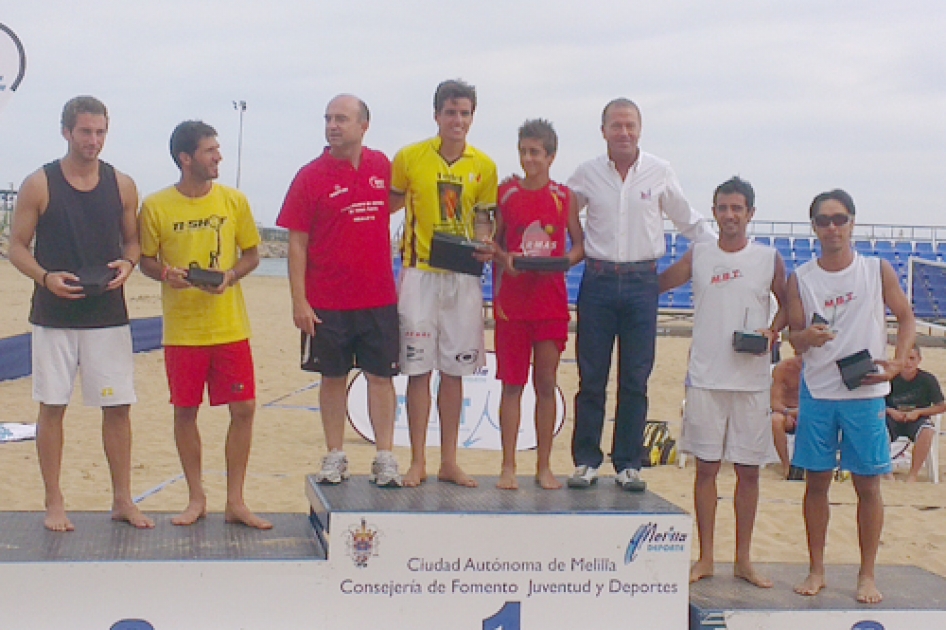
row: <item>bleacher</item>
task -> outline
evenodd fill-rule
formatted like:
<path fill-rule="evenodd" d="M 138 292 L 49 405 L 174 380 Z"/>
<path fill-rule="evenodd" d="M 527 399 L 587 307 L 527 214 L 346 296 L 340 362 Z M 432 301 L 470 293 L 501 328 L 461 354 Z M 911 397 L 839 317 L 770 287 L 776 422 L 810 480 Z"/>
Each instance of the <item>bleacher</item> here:
<path fill-rule="evenodd" d="M 862 255 L 879 257 L 889 262 L 898 275 L 901 285 L 913 304 L 918 318 L 946 323 L 946 228 L 910 228 L 876 225 L 856 226 L 854 248 Z M 750 236 L 754 241 L 775 247 L 782 255 L 788 274 L 820 254 L 820 242 L 810 235 L 810 226 L 806 223 L 761 222 L 761 227 L 769 232 Z M 679 259 L 690 246 L 690 239 L 669 229 L 665 234 L 666 254 L 658 260 L 658 271 L 663 271 Z M 693 297 L 691 283 L 660 295 L 659 308 L 664 311 L 693 310 Z M 569 303 L 573 308 L 576 304 L 585 263 L 580 263 L 566 273 L 566 285 Z M 490 304 L 493 296 L 492 275 L 488 270 L 482 278 L 484 298 Z M 911 256 L 933 264 L 916 266 L 911 285 L 909 260 Z M 395 258 L 395 274 L 400 270 L 400 260 Z M 752 226 L 759 227 L 754 221 Z"/>

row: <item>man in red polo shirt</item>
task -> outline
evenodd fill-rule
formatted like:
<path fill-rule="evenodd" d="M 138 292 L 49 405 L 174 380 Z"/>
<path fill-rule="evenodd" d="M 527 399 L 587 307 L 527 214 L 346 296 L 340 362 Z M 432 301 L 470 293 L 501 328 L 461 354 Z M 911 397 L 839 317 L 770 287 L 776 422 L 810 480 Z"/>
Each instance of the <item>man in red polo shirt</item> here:
<path fill-rule="evenodd" d="M 369 126 L 369 110 L 363 101 L 351 95 L 339 95 L 329 102 L 325 115 L 327 146 L 322 155 L 302 168 L 292 182 L 276 224 L 289 230 L 289 275 L 295 325 L 302 331 L 302 369 L 321 373 L 320 406 L 328 452 L 315 479 L 320 483 L 337 484 L 349 477 L 347 458 L 342 450 L 346 417 L 347 376 L 352 367 L 359 366 L 367 376 L 369 412 L 378 451 L 371 468 L 371 481 L 382 487 L 400 487 L 401 479 L 392 449 L 396 402 L 392 378 L 398 371 L 399 344 L 397 302 L 393 273 L 389 231 L 390 162 L 382 153 L 362 146 L 363 137 Z"/>

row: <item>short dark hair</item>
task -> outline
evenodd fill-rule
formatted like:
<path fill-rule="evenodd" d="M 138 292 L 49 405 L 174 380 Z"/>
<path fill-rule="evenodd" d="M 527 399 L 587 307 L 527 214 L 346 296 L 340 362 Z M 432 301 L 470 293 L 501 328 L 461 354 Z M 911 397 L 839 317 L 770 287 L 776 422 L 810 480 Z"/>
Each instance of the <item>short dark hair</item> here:
<path fill-rule="evenodd" d="M 629 99 L 624 97 L 619 97 L 608 102 L 602 111 L 602 126 L 605 125 L 608 112 L 613 108 L 630 108 L 636 111 L 640 120 L 642 118 L 640 110 L 636 103 Z"/>
<path fill-rule="evenodd" d="M 61 124 L 63 129 L 73 130 L 76 124 L 78 115 L 82 113 L 105 116 L 107 125 L 108 119 L 108 114 L 106 106 L 101 101 L 94 97 L 85 95 L 87 96 L 78 96 L 69 100 L 64 106 L 61 117 Z"/>
<path fill-rule="evenodd" d="M 440 114 L 448 100 L 452 100 L 465 98 L 470 99 L 472 112 L 476 110 L 477 100 L 475 87 L 459 79 L 455 80 L 447 80 L 442 82 L 437 86 L 434 97 L 434 106 L 435 114 Z"/>
<path fill-rule="evenodd" d="M 713 203 L 715 206 L 717 198 L 721 194 L 733 194 L 737 193 L 743 195 L 748 209 L 754 208 L 755 196 L 754 190 L 749 182 L 740 178 L 739 176 L 734 176 L 721 184 L 715 189 L 713 197 Z"/>
<path fill-rule="evenodd" d="M 813 200 L 810 207 L 810 218 L 813 219 L 818 212 L 822 203 L 829 200 L 836 200 L 844 206 L 851 216 L 855 216 L 855 206 L 852 197 L 846 192 L 840 189 L 835 189 L 830 191 L 819 194 Z"/>
<path fill-rule="evenodd" d="M 193 156 L 197 149 L 201 140 L 206 137 L 217 137 L 217 132 L 213 127 L 201 121 L 193 120 L 181 122 L 173 131 L 170 140 L 170 150 L 171 156 L 175 164 L 180 168 L 181 166 L 179 155 L 183 153 Z"/>
<path fill-rule="evenodd" d="M 520 142 L 526 138 L 538 140 L 542 143 L 543 147 L 548 155 L 555 155 L 557 151 L 558 141 L 557 135 L 552 125 L 549 121 L 542 119 L 532 119 L 524 122 L 518 131 L 518 138 Z"/>

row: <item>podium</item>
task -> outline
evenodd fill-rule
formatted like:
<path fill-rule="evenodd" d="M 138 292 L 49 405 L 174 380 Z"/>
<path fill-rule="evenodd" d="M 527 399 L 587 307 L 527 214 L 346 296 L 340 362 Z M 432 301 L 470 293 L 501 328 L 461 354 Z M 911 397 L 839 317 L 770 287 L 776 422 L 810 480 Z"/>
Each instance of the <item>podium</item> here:
<path fill-rule="evenodd" d="M 327 592 L 331 594 L 348 627 L 369 627 L 382 623 L 392 627 L 501 629 L 624 627 L 633 619 L 634 627 L 675 630 L 686 627 L 691 516 L 653 493 L 629 494 L 605 477 L 589 489 L 541 490 L 528 478 L 519 478 L 519 491 L 496 490 L 494 477 L 479 477 L 479 488 L 464 488 L 431 479 L 417 488 L 390 489 L 373 487 L 363 476 L 336 486 L 317 485 L 309 476 L 306 490 L 312 509 L 312 522 L 327 556 Z"/>
<path fill-rule="evenodd" d="M 827 587 L 815 597 L 800 596 L 793 592 L 793 586 L 807 577 L 807 564 L 757 564 L 757 569 L 775 582 L 772 589 L 760 589 L 732 576 L 732 565 L 717 564 L 715 577 L 704 579 L 690 586 L 690 630 L 705 630 L 725 628 L 731 630 L 796 630 L 800 628 L 858 630 L 921 630 L 946 627 L 946 579 L 917 567 L 888 565 L 876 567 L 877 583 L 885 598 L 877 605 L 858 604 L 855 599 L 855 589 L 858 567 L 854 565 L 827 565 Z"/>

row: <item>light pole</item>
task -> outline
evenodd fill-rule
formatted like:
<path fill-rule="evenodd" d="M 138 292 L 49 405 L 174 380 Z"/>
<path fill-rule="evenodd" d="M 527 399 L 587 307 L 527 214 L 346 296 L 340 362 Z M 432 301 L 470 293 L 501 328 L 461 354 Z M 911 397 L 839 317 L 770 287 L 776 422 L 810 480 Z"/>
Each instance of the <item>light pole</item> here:
<path fill-rule="evenodd" d="M 239 112 L 239 124 L 238 149 L 236 183 L 236 189 L 240 187 L 242 157 L 243 122 L 244 116 L 247 106 L 245 100 L 240 100 L 238 101 L 233 101 L 233 106 L 235 110 Z"/>

